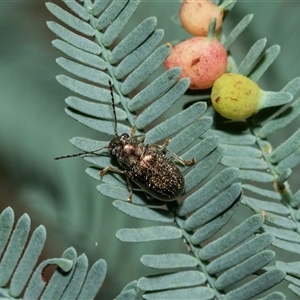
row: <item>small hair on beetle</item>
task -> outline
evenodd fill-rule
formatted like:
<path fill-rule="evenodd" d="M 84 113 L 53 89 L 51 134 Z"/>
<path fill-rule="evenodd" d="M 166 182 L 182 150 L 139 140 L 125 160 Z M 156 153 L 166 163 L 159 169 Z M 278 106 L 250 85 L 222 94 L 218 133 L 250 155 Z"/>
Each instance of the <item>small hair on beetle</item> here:
<path fill-rule="evenodd" d="M 107 148 L 107 146 L 91 151 L 84 151 L 79 153 L 66 155 L 56 157 L 53 159 L 58 160 L 67 158 L 71 158 L 80 156 L 84 156 L 90 154 L 101 155 L 97 153 L 97 152 L 103 149 Z M 114 123 L 115 121 L 114 127 L 114 131 L 116 136 L 119 137 L 118 133 L 117 132 L 117 120 L 115 107 L 115 103 L 113 94 L 112 83 L 110 79 L 109 82 L 108 80 L 111 97 L 112 105 L 114 117 Z"/>

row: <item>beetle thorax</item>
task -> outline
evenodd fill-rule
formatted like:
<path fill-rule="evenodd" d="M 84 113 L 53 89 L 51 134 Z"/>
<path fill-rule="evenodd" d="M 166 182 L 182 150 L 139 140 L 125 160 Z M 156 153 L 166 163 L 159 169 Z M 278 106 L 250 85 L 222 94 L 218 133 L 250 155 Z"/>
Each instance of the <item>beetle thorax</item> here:
<path fill-rule="evenodd" d="M 126 134 L 121 134 L 123 135 L 113 138 L 109 144 L 108 148 L 110 151 L 111 156 L 117 158 L 119 165 L 125 169 L 129 169 L 135 165 L 135 164 L 139 163 L 144 151 L 144 144 L 132 139 Z"/>

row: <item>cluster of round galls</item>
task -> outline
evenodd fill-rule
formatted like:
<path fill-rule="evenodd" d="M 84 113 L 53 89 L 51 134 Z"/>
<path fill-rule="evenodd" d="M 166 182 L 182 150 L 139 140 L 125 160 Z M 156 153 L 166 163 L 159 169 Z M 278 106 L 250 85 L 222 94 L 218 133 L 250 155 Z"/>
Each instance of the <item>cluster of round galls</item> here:
<path fill-rule="evenodd" d="M 165 62 L 165 66 L 168 70 L 173 67 L 181 67 L 182 71 L 180 78 L 188 77 L 190 80 L 190 89 L 198 90 L 212 88 L 212 92 L 211 97 L 214 108 L 224 117 L 234 120 L 239 120 L 247 118 L 257 111 L 259 99 L 261 94 L 260 89 L 255 83 L 246 77 L 239 74 L 227 73 L 227 52 L 216 36 L 209 31 L 209 26 L 213 19 L 216 19 L 216 25 L 215 29 L 216 33 L 222 26 L 224 8 L 211 3 L 210 0 L 184 0 L 179 14 L 182 25 L 186 31 L 195 36 L 185 40 L 174 46 L 171 53 Z"/>
<path fill-rule="evenodd" d="M 181 78 L 186 77 L 190 77 L 190 89 L 206 89 L 211 87 L 216 79 L 226 72 L 227 64 L 227 51 L 215 36 L 208 36 L 208 30 L 210 22 L 216 17 L 216 31 L 222 26 L 223 10 L 208 0 L 184 0 L 179 14 L 182 25 L 186 31 L 187 31 L 196 37 L 187 39 L 174 46 L 170 55 L 165 62 L 165 67 L 168 69 L 172 67 L 179 66 L 182 68 Z"/>

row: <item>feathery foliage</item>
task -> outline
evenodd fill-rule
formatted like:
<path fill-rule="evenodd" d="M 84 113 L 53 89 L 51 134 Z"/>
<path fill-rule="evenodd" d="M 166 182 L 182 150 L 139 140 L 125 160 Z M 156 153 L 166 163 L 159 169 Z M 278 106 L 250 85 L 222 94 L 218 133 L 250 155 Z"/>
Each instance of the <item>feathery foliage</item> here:
<path fill-rule="evenodd" d="M 6 299 L 18 298 L 22 295 L 24 299 L 50 299 L 54 298 L 61 299 L 90 299 L 95 297 L 103 282 L 106 274 L 106 262 L 102 259 L 98 260 L 88 272 L 88 258 L 83 254 L 78 257 L 75 249 L 71 247 L 64 251 L 61 258 L 56 258 L 48 259 L 37 264 L 39 258 L 43 250 L 46 239 L 46 229 L 42 224 L 34 230 L 30 237 L 29 236 L 31 221 L 27 214 L 22 215 L 14 226 L 14 212 L 9 206 L 0 214 L 0 231 L 1 241 L 0 250 L 1 259 L 0 266 L 0 296 Z M 54 265 L 58 267 L 48 282 L 43 276 L 44 270 L 50 265 Z"/>
<path fill-rule="evenodd" d="M 124 242 L 148 242 L 181 239 L 186 243 L 188 253 L 145 254 L 140 258 L 143 265 L 156 270 L 156 275 L 146 276 L 130 283 L 122 290 L 117 299 L 135 299 L 141 292 L 145 299 L 179 298 L 183 299 L 221 299 L 225 293 L 227 299 L 250 299 L 271 288 L 286 278 L 290 283 L 289 289 L 299 296 L 299 264 L 277 261 L 271 266 L 276 253 L 266 248 L 271 245 L 289 252 L 299 253 L 299 215 L 300 191 L 293 194 L 287 182 L 293 170 L 299 163 L 299 130 L 273 151 L 268 138 L 291 123 L 299 114 L 299 99 L 292 100 L 300 88 L 299 78 L 294 79 L 278 92 L 266 92 L 264 109 L 245 122 L 230 122 L 221 118 L 204 102 L 196 102 L 174 116 L 165 120 L 163 115 L 186 91 L 189 85 L 189 79 L 178 80 L 180 69 L 176 68 L 161 73 L 149 85 L 146 81 L 152 74 L 156 74 L 171 51 L 170 44 L 159 45 L 164 33 L 156 28 L 156 17 L 150 17 L 140 23 L 124 38 L 121 33 L 141 1 L 64 1 L 72 14 L 52 3 L 47 3 L 47 8 L 60 22 L 47 22 L 48 27 L 58 37 L 52 44 L 69 58 L 57 58 L 57 63 L 73 76 L 59 75 L 56 80 L 79 96 L 66 98 L 67 114 L 88 127 L 110 135 L 114 135 L 114 119 L 111 107 L 111 96 L 108 87 L 109 80 L 113 83 L 114 99 L 117 106 L 118 133 L 130 133 L 130 127 L 135 126 L 140 134 L 147 131 L 145 143 L 157 143 L 167 138 L 172 137 L 168 149 L 186 159 L 195 158 L 196 162 L 193 166 L 178 166 L 184 174 L 186 185 L 181 201 L 164 204 L 158 201 L 148 202 L 142 193 L 134 192 L 132 203 L 127 202 L 128 190 L 125 178 L 119 174 L 108 173 L 100 182 L 99 171 L 112 163 L 108 155 L 88 155 L 83 158 L 93 164 L 86 172 L 100 183 L 97 188 L 101 193 L 115 199 L 113 205 L 119 210 L 129 216 L 153 222 L 153 226 L 141 228 L 123 228 L 117 231 L 117 238 Z M 239 66 L 231 56 L 229 71 L 240 73 L 257 82 L 278 55 L 280 48 L 276 45 L 265 50 L 266 38 L 255 42 Z M 230 221 L 240 203 L 249 207 L 256 213 L 224 234 L 219 231 Z M 228 51 L 238 37 L 251 22 L 253 15 L 248 15 L 238 24 L 227 37 L 223 34 L 220 39 Z M 74 145 L 84 151 L 92 151 L 108 145 L 108 141 L 96 141 L 81 137 L 71 139 Z M 284 294 L 274 291 L 262 299 L 284 299 Z M 15 261 L 20 255 L 20 248 L 15 247 L 14 253 Z M 44 290 L 51 295 L 51 285 Z M 275 191 L 270 188 L 271 182 L 275 182 Z M 3 258 L 0 266 L 7 264 Z M 78 269 L 78 276 L 85 272 Z M 5 285 L 10 277 L 6 275 Z M 143 111 L 136 115 L 137 110 Z M 232 9 L 234 3 L 227 9 Z"/>

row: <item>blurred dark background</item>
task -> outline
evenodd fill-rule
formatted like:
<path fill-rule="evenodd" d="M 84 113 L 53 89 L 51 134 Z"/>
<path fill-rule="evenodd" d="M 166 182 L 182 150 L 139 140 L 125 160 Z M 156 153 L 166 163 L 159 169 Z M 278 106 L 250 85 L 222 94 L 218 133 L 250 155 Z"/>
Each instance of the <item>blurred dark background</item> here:
<path fill-rule="evenodd" d="M 81 125 L 64 114 L 64 99 L 72 94 L 56 82 L 55 76 L 64 73 L 54 61 L 61 55 L 50 43 L 55 37 L 46 26 L 46 20 L 56 20 L 47 10 L 43 1 L 0 1 L 0 187 L 1 211 L 9 205 L 16 211 L 16 218 L 26 212 L 31 216 L 33 229 L 41 223 L 46 226 L 48 235 L 46 247 L 43 254 L 45 258 L 59 256 L 69 246 L 74 246 L 79 254 L 85 252 L 91 263 L 100 258 L 104 258 L 108 263 L 108 275 L 101 293 L 103 299 L 110 299 L 116 295 L 126 283 L 150 273 L 138 262 L 143 253 L 162 253 L 170 251 L 175 252 L 182 250 L 184 246 L 177 242 L 155 244 L 129 245 L 119 242 L 115 237 L 116 230 L 123 227 L 146 226 L 146 222 L 132 219 L 116 211 L 111 204 L 112 200 L 104 197 L 96 191 L 96 182 L 87 176 L 83 170 L 89 165 L 81 159 L 54 161 L 55 156 L 77 152 L 68 141 L 75 136 L 82 136 L 97 139 L 107 139 L 98 133 Z M 269 46 L 278 43 L 281 47 L 281 54 L 259 82 L 260 86 L 265 90 L 278 91 L 289 81 L 300 74 L 299 45 L 300 28 L 299 23 L 300 3 L 295 1 L 245 1 L 239 0 L 225 22 L 224 29 L 227 34 L 246 14 L 253 13 L 255 18 L 232 48 L 233 55 L 239 63 L 256 40 L 267 36 Z M 154 15 L 158 18 L 158 27 L 165 30 L 165 42 L 190 37 L 179 25 L 177 16 L 180 5 L 179 1 L 143 1 L 126 31 L 135 26 L 146 17 Z M 273 138 L 277 144 L 287 138 L 299 125 L 295 123 L 291 128 Z M 172 110 L 179 111 L 184 104 L 178 103 Z M 293 179 L 297 188 L 298 174 Z"/>

